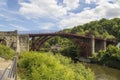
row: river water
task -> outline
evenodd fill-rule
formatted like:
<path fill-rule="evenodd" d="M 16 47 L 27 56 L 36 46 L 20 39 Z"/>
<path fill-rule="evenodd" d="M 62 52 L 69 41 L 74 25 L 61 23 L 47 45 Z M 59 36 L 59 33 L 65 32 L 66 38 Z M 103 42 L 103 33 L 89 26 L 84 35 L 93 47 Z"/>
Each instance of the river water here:
<path fill-rule="evenodd" d="M 108 67 L 95 64 L 87 64 L 86 66 L 90 68 L 95 74 L 96 78 L 96 80 L 120 80 L 120 70 L 111 68 Z"/>

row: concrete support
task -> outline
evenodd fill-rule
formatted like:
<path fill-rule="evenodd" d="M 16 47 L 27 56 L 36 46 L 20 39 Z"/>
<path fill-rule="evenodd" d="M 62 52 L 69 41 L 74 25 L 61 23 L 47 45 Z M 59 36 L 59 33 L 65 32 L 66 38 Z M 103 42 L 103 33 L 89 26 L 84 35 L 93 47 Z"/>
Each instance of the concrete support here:
<path fill-rule="evenodd" d="M 17 34 L 17 42 L 16 40 L 17 44 L 16 51 L 18 53 L 20 53 L 20 45 L 19 40 L 19 36 Z"/>
<path fill-rule="evenodd" d="M 35 44 L 35 37 L 32 37 L 31 42 L 31 46 L 30 50 L 34 50 Z"/>
<path fill-rule="evenodd" d="M 29 35 L 19 35 L 18 34 L 19 38 L 20 50 L 21 52 L 25 51 L 29 51 Z"/>
<path fill-rule="evenodd" d="M 95 42 L 94 35 L 91 35 L 90 44 L 90 55 L 91 55 L 95 53 Z"/>
<path fill-rule="evenodd" d="M 106 50 L 106 39 L 104 39 L 101 44 L 102 46 L 102 50 Z"/>

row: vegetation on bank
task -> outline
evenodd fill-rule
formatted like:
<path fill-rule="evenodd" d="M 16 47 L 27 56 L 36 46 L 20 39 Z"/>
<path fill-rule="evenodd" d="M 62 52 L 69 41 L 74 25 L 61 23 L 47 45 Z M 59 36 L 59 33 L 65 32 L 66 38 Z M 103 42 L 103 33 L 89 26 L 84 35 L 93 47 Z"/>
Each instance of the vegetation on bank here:
<path fill-rule="evenodd" d="M 60 53 L 65 56 L 70 57 L 73 61 L 75 58 L 75 57 L 79 56 L 80 50 L 79 46 L 75 44 L 79 44 L 75 42 L 77 41 L 74 39 L 69 38 L 71 39 L 67 38 L 69 39 L 66 38 L 62 38 L 58 36 L 52 38 L 46 42 L 45 43 L 42 48 L 43 49 L 39 49 L 42 51 L 49 52 L 53 52 L 55 54 Z"/>
<path fill-rule="evenodd" d="M 66 29 L 62 31 L 58 31 L 60 32 L 69 33 L 75 34 L 82 35 L 90 36 L 88 35 L 92 34 L 96 37 L 104 38 L 108 38 L 113 39 L 114 37 L 117 41 L 118 43 L 120 40 L 120 18 L 108 19 L 102 18 L 104 19 L 93 21 L 92 21 L 88 23 L 81 25 L 76 26 L 70 29 Z M 75 39 L 68 38 L 68 39 L 60 37 L 56 36 L 58 37 L 54 37 L 44 44 L 42 50 L 45 51 L 51 51 L 55 53 L 59 52 L 63 55 L 70 57 L 74 60 L 74 59 L 76 56 L 80 56 L 81 50 L 81 49 L 78 42 L 77 43 Z M 58 50 L 54 50 L 53 48 L 53 50 L 50 48 L 54 46 L 58 46 L 62 47 Z"/>
<path fill-rule="evenodd" d="M 78 63 L 73 63 L 71 59 L 66 57 L 61 56 L 63 55 L 57 54 L 54 55 L 50 53 L 31 52 L 23 52 L 25 53 L 21 53 L 19 59 L 18 65 L 19 75 L 21 79 L 22 80 L 95 80 L 95 78 L 94 74 L 90 69 L 86 69 L 82 64 Z"/>
<path fill-rule="evenodd" d="M 119 42 L 120 40 L 120 35 L 119 37 L 120 33 L 120 18 L 115 18 L 108 20 L 110 19 L 108 19 L 102 18 L 104 19 L 93 21 L 92 21 L 88 23 L 82 25 L 76 26 L 71 29 L 66 29 L 62 32 L 71 33 L 83 35 L 87 35 L 92 34 L 96 37 L 107 38 L 116 38 Z"/>
<path fill-rule="evenodd" d="M 76 26 L 71 29 L 66 29 L 62 31 L 60 31 L 60 32 L 76 34 L 81 35 L 90 36 L 88 35 L 92 34 L 96 37 L 103 38 L 116 39 L 116 43 L 120 42 L 120 18 L 108 19 L 102 18 L 104 19 L 93 21 L 92 21 L 88 23 L 81 25 Z M 74 61 L 75 57 L 76 57 L 80 56 L 81 52 L 81 48 L 78 44 L 80 43 L 76 43 L 76 40 L 74 39 L 67 39 L 60 37 L 54 37 L 44 44 L 43 48 L 45 48 L 46 44 L 50 46 L 46 47 L 46 50 L 51 51 L 56 53 L 59 52 L 63 55 L 66 56 L 71 57 Z M 98 54 L 94 60 L 95 60 L 101 64 L 102 64 L 113 67 L 118 68 L 120 68 L 120 56 L 119 58 L 120 53 L 119 48 L 113 46 L 109 46 L 106 51 L 101 51 L 97 52 Z M 56 51 L 57 50 L 51 50 L 51 46 L 57 46 L 55 45 L 59 46 L 58 45 L 62 47 L 60 49 Z"/>
<path fill-rule="evenodd" d="M 95 62 L 108 66 L 120 69 L 120 48 L 119 48 L 115 46 L 109 45 L 106 50 L 100 50 L 97 55 L 93 57 L 93 61 L 97 61 Z"/>
<path fill-rule="evenodd" d="M 12 49 L 6 46 L 0 44 L 0 57 L 1 57 L 7 60 L 9 59 L 13 59 L 13 57 L 15 53 L 16 52 Z"/>

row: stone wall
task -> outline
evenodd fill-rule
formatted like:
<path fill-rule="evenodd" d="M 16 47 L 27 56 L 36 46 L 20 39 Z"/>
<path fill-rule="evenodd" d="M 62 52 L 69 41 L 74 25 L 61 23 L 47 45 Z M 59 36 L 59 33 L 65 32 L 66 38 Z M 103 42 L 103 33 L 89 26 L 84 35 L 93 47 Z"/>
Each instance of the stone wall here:
<path fill-rule="evenodd" d="M 17 46 L 17 31 L 8 31 L 6 32 L 0 32 L 0 39 L 2 39 L 6 42 L 6 46 L 10 47 L 15 50 L 16 50 Z"/>
<path fill-rule="evenodd" d="M 17 44 L 17 39 L 19 39 L 19 43 L 20 47 L 19 45 L 20 49 L 20 52 L 25 51 L 29 51 L 29 36 L 27 35 L 18 35 L 18 32 L 16 31 L 1 31 L 0 34 L 0 40 L 3 40 L 7 43 L 5 45 L 12 48 L 12 49 L 16 50 L 17 48 L 18 42 Z M 17 37 L 18 36 L 20 37 Z"/>
<path fill-rule="evenodd" d="M 19 35 L 19 39 L 20 51 L 29 51 L 29 35 Z"/>

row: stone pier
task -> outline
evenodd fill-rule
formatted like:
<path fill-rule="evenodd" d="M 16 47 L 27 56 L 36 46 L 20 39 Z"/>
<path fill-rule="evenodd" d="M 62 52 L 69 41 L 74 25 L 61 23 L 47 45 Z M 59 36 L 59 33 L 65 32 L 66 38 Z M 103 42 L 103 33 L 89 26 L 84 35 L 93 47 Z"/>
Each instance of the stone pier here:
<path fill-rule="evenodd" d="M 89 40 L 90 51 L 89 49 L 90 56 L 93 55 L 100 50 L 106 50 L 106 42 L 107 44 L 106 39 L 95 39 L 93 35 L 91 35 L 91 38 Z"/>
<path fill-rule="evenodd" d="M 16 51 L 17 50 L 17 51 L 29 51 L 29 35 L 20 35 L 18 34 L 17 30 L 14 31 L 2 31 L 0 32 L 0 43 L 6 46 L 10 47 Z M 16 48 L 19 47 L 19 50 Z M 18 44 L 18 41 L 19 41 L 19 44 Z M 19 40 L 18 40 L 19 39 Z"/>

